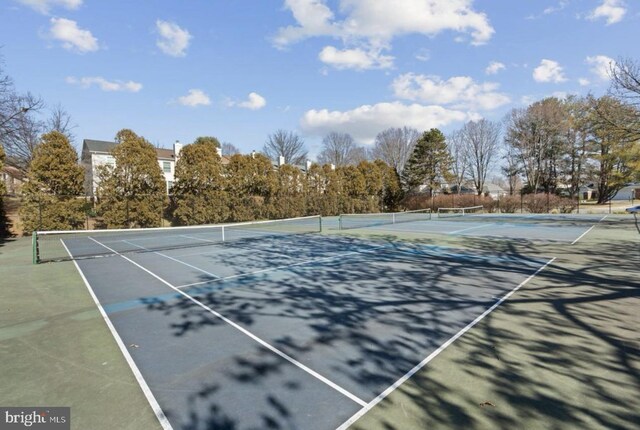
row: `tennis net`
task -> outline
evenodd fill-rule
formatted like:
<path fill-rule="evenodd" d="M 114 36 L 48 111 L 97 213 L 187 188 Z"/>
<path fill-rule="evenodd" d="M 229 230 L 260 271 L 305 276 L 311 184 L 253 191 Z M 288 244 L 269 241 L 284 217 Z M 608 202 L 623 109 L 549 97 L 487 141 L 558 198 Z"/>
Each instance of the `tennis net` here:
<path fill-rule="evenodd" d="M 248 222 L 231 224 L 178 227 L 73 231 L 41 231 L 33 233 L 33 263 L 91 258 L 133 252 L 157 251 L 220 244 L 225 242 L 257 239 L 261 240 L 279 236 L 321 232 L 321 216 L 315 216 L 277 220 Z"/>
<path fill-rule="evenodd" d="M 431 219 L 431 209 L 421 209 L 417 210 L 400 212 L 380 213 L 356 214 L 341 214 L 339 217 L 339 230 L 361 228 L 374 226 L 427 220 Z"/>
<path fill-rule="evenodd" d="M 438 208 L 437 214 L 439 218 L 456 217 L 460 217 L 470 215 L 480 214 L 483 213 L 483 206 L 473 206 L 471 207 L 445 208 Z"/>

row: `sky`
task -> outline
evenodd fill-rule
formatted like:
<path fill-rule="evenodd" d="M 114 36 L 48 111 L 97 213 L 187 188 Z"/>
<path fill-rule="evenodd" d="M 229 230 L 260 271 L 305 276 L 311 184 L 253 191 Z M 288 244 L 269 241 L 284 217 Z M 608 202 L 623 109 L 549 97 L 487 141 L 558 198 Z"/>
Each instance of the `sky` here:
<path fill-rule="evenodd" d="M 6 73 L 12 77 L 18 91 L 39 94 L 51 107 L 60 103 L 73 119 L 78 146 L 83 139 L 112 140 L 119 129 L 130 128 L 157 146 L 170 147 L 177 140 L 186 144 L 205 134 L 236 145 L 243 153 L 261 149 L 268 135 L 279 129 L 297 132 L 304 140 L 312 158 L 320 152 L 322 137 L 332 131 L 350 133 L 360 145 L 373 145 L 376 134 L 387 128 L 407 126 L 423 131 L 436 126 L 446 133 L 462 126 L 467 121 L 482 118 L 499 121 L 511 110 L 548 96 L 604 94 L 609 86 L 607 71 L 616 58 L 640 59 L 640 2 L 636 0 L 449 0 L 146 0 L 0 0 L 0 49 Z"/>

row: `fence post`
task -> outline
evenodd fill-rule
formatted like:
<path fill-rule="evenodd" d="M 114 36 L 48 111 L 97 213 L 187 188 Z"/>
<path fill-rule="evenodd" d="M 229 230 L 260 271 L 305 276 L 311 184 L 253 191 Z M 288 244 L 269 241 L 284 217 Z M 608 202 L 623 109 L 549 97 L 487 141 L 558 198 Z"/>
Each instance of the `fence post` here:
<path fill-rule="evenodd" d="M 38 201 L 39 219 L 38 230 L 42 230 L 42 202 L 39 198 Z"/>

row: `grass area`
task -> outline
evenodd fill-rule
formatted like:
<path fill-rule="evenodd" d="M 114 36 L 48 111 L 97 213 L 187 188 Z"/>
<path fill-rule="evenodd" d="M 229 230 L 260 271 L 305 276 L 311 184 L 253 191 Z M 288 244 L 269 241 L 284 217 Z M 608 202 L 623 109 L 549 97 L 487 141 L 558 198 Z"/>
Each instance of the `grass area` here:
<path fill-rule="evenodd" d="M 31 265 L 31 245 L 29 237 L 0 241 L 0 353 L 0 404 L 4 406 L 70 406 L 72 429 L 148 429 L 159 428 L 157 420 L 76 270 L 72 262 L 36 265 Z"/>

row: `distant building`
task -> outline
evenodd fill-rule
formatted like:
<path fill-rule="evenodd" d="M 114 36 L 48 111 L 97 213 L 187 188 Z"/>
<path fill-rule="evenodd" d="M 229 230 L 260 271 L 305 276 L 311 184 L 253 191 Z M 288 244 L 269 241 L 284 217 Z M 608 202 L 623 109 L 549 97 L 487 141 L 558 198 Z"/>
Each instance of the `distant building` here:
<path fill-rule="evenodd" d="M 485 183 L 483 189 L 483 194 L 490 197 L 495 200 L 502 198 L 508 195 L 508 191 L 504 189 L 500 186 L 496 184 L 492 183 Z"/>
<path fill-rule="evenodd" d="M 114 142 L 85 139 L 83 143 L 81 157 L 81 163 L 85 170 L 85 194 L 93 198 L 100 183 L 98 173 L 99 166 L 111 165 L 115 165 L 115 159 L 111 153 L 118 143 Z M 182 146 L 179 142 L 176 142 L 173 149 L 156 148 L 156 152 L 159 165 L 164 175 L 167 192 L 172 188 L 174 180 L 175 164 Z"/>
<path fill-rule="evenodd" d="M 112 151 L 118 143 L 114 142 L 85 139 L 83 143 L 81 158 L 81 163 L 85 170 L 85 192 L 87 196 L 94 197 L 100 181 L 98 174 L 98 167 L 105 165 L 115 165 L 115 159 L 112 155 Z M 173 146 L 173 149 L 156 148 L 157 159 L 165 179 L 167 193 L 169 193 L 175 181 L 175 166 L 183 146 L 180 142 L 176 141 Z M 227 157 L 221 156 L 223 165 L 229 164 L 229 160 Z M 218 147 L 218 154 L 221 155 L 221 150 Z"/>
<path fill-rule="evenodd" d="M 0 178 L 5 186 L 6 193 L 10 195 L 15 195 L 19 193 L 23 185 L 26 181 L 26 177 L 24 173 L 20 170 L 14 167 L 10 166 L 4 166 L 0 174 Z"/>

